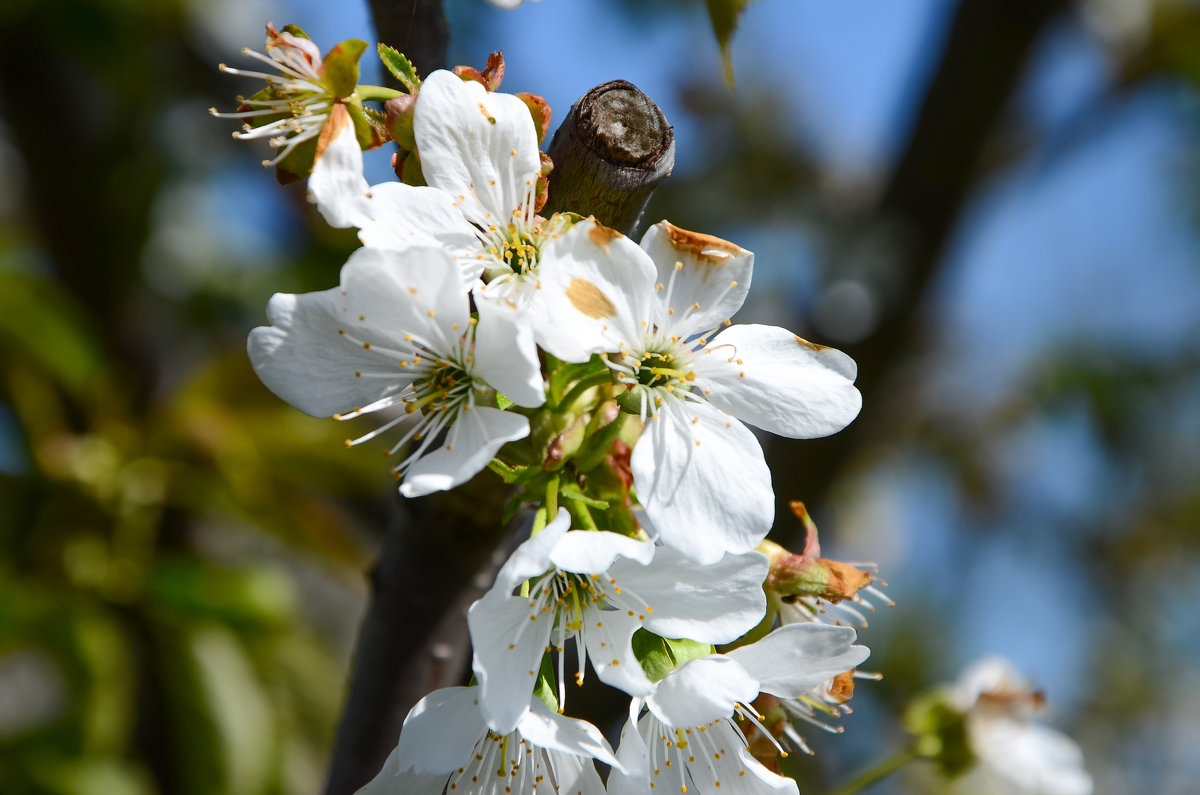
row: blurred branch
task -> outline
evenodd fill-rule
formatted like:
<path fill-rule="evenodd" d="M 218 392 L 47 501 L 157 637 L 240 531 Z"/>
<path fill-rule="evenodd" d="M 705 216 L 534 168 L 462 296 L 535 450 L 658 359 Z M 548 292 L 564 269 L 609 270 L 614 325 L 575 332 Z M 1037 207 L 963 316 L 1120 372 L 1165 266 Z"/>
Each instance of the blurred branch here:
<path fill-rule="evenodd" d="M 422 76 L 447 66 L 449 31 L 441 0 L 368 0 L 376 31 L 378 41 L 398 49 L 408 58 Z M 393 80 L 390 75 L 384 75 L 389 82 Z"/>
<path fill-rule="evenodd" d="M 961 0 L 936 72 L 926 91 L 907 144 L 876 207 L 863 224 L 864 232 L 882 228 L 900 231 L 901 246 L 894 253 L 889 276 L 894 292 L 884 304 L 879 324 L 868 338 L 844 348 L 859 364 L 858 386 L 864 397 L 863 413 L 847 432 L 827 439 L 804 441 L 802 449 L 788 439 L 773 442 L 768 461 L 776 475 L 777 517 L 788 517 L 787 501 L 794 498 L 814 499 L 825 493 L 852 453 L 864 447 L 869 439 L 880 438 L 889 407 L 880 384 L 895 371 L 889 366 L 905 358 L 905 351 L 920 345 L 922 301 L 943 259 L 945 246 L 979 180 L 982 163 L 993 133 L 1020 81 L 1033 48 L 1047 25 L 1068 7 L 1066 0 Z"/>
<path fill-rule="evenodd" d="M 465 609 L 491 584 L 495 571 L 507 551 L 507 542 L 497 542 L 498 521 L 506 494 L 501 482 L 486 472 L 462 488 L 410 502 L 412 516 L 399 509 L 397 523 L 388 534 L 372 580 L 373 590 L 367 616 L 359 637 L 346 707 L 338 730 L 326 795 L 352 794 L 376 774 L 395 745 L 405 716 L 416 702 L 433 689 L 459 684 L 469 669 L 470 648 Z M 552 187 L 587 209 L 603 223 L 629 234 L 655 186 L 669 174 L 673 158 L 673 136 L 659 108 L 632 85 L 619 81 L 594 88 L 580 99 L 554 138 L 573 141 L 566 147 Z M 575 137 L 591 142 L 591 146 L 574 143 Z"/>

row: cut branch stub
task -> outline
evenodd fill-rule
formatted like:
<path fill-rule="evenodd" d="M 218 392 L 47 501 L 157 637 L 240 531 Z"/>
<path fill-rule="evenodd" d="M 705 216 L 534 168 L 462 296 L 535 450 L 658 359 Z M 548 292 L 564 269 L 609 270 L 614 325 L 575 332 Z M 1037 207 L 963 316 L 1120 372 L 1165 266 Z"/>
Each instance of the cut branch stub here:
<path fill-rule="evenodd" d="M 581 97 L 555 133 L 549 151 L 555 166 L 550 178 L 550 196 L 544 212 L 573 212 L 585 216 L 595 216 L 601 223 L 627 234 L 632 234 L 654 188 L 671 173 L 674 163 L 674 133 L 661 110 L 649 97 L 627 81 L 615 80 L 596 86 Z"/>

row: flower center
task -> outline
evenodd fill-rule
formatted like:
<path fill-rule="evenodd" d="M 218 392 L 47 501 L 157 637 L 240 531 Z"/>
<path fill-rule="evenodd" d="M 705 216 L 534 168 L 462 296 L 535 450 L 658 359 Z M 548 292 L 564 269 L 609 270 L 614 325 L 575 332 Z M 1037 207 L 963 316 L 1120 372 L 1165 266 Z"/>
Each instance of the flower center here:
<path fill-rule="evenodd" d="M 414 382 L 412 398 L 404 400 L 405 412 L 410 414 L 420 410 L 430 413 L 439 411 L 446 412 L 461 403 L 474 382 L 469 373 L 461 366 L 453 362 L 445 360 L 436 360 L 429 368 L 427 376 Z M 421 357 L 415 356 L 413 362 L 414 367 L 423 364 Z"/>
<path fill-rule="evenodd" d="M 509 225 L 504 230 L 494 226 L 489 229 L 485 246 L 492 259 L 492 264 L 486 267 L 484 273 L 485 283 L 508 275 L 524 276 L 536 269 L 542 238 L 536 231 L 522 223 Z"/>
<path fill-rule="evenodd" d="M 638 414 L 643 418 L 657 413 L 657 409 L 668 398 L 684 399 L 691 390 L 691 383 L 695 378 L 692 360 L 692 352 L 678 342 L 656 333 L 648 337 L 641 351 L 634 351 L 622 357 L 610 357 L 605 359 L 617 382 L 626 385 L 627 391 L 618 396 L 618 401 L 627 412 Z"/>

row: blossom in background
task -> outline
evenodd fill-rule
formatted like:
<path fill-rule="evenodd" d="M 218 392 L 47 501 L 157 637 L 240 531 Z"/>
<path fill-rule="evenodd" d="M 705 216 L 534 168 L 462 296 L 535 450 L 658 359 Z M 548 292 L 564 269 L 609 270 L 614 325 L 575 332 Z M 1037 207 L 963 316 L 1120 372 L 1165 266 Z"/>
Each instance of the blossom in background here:
<path fill-rule="evenodd" d="M 608 795 L 648 795 L 652 792 L 696 792 L 706 795 L 722 790 L 740 793 L 797 793 L 796 783 L 767 769 L 748 751 L 745 735 L 734 722 L 735 716 L 761 728 L 760 715 L 749 705 L 762 692 L 784 699 L 800 698 L 830 679 L 859 665 L 870 654 L 865 647 L 853 645 L 857 637 L 853 629 L 817 624 L 797 624 L 779 628 L 757 642 L 726 653 L 688 661 L 659 681 L 650 695 L 632 700 L 630 717 L 623 730 L 617 753 L 623 769 L 614 769 L 608 781 Z"/>
<path fill-rule="evenodd" d="M 633 695 L 648 695 L 654 688 L 635 656 L 631 640 L 640 627 L 668 638 L 686 638 L 703 643 L 727 643 L 736 640 L 762 620 L 766 599 L 761 586 L 767 572 L 767 558 L 758 552 L 727 556 L 713 566 L 695 566 L 676 551 L 609 532 L 570 531 L 570 514 L 561 509 L 556 520 L 521 545 L 503 566 L 491 591 L 471 606 L 468 617 L 474 652 L 474 667 L 482 688 L 483 709 L 499 732 L 509 730 L 528 703 L 544 652 L 555 647 L 559 656 L 559 703 L 564 704 L 564 646 L 574 636 L 579 657 L 576 681 L 581 684 L 588 656 L 600 679 Z M 514 595 L 514 590 L 528 579 L 528 595 Z"/>
<path fill-rule="evenodd" d="M 538 343 L 564 361 L 580 361 L 600 352 L 626 391 L 620 398 L 625 409 L 638 413 L 647 424 L 633 451 L 631 464 L 637 496 L 662 541 L 702 563 L 716 562 L 724 553 L 752 550 L 765 536 L 774 518 L 774 498 L 760 444 L 741 420 L 792 439 L 818 437 L 839 431 L 857 415 L 862 399 L 854 385 L 856 364 L 841 351 L 814 345 L 781 328 L 758 325 L 734 325 L 714 336 L 743 302 L 752 276 L 753 254 L 724 240 L 679 229 L 664 221 L 649 229 L 640 246 L 590 220 L 577 224 L 555 244 L 571 250 L 587 238 L 609 249 L 606 259 L 587 256 L 562 257 L 541 276 L 543 320 L 558 333 Z"/>
<path fill-rule="evenodd" d="M 275 394 L 312 416 L 346 419 L 389 409 L 394 415 L 375 430 L 346 444 L 359 444 L 407 421 L 410 425 L 391 449 L 392 455 L 411 442 L 411 448 L 395 470 L 405 497 L 454 488 L 484 468 L 504 442 L 522 438 L 530 432 L 527 417 L 495 407 L 497 390 L 519 406 L 536 407 L 544 401 L 540 366 L 531 334 L 505 306 L 480 306 L 478 322 L 470 315 L 469 299 L 445 250 L 416 246 L 400 252 L 363 248 L 354 252 L 341 272 L 341 287 L 301 295 L 275 294 L 268 305 L 269 326 L 253 329 L 247 345 L 256 374 Z"/>
<path fill-rule="evenodd" d="M 613 766 L 618 762 L 600 732 L 590 723 L 557 715 L 537 698 L 520 717 L 513 731 L 499 734 L 490 730 L 479 708 L 478 687 L 452 687 L 434 691 L 417 703 L 405 719 L 398 744 L 374 779 L 358 791 L 363 795 L 440 795 L 445 791 L 465 795 L 491 795 L 551 792 L 575 795 L 603 795 L 604 789 L 595 769 L 594 758 Z"/>
<path fill-rule="evenodd" d="M 338 155 L 318 162 L 309 185 L 309 195 L 331 226 L 357 227 L 364 246 L 398 250 L 413 243 L 437 244 L 448 250 L 468 285 L 482 277 L 493 283 L 492 292 L 518 298 L 531 294 L 541 246 L 558 228 L 536 217 L 534 206 L 541 166 L 536 129 L 528 106 L 517 96 L 487 91 L 479 82 L 464 80 L 449 71 L 436 71 L 423 81 L 413 112 L 413 131 L 426 186 L 416 187 L 397 181 L 368 186 L 362 172 L 362 156 L 350 130 L 331 143 Z"/>
<path fill-rule="evenodd" d="M 964 714 L 968 747 L 995 780 L 1009 785 L 1010 791 L 1032 795 L 1088 795 L 1094 789 L 1091 778 L 1084 768 L 1082 752 L 1076 743 L 1064 734 L 1033 721 L 1044 705 L 1044 697 L 1021 678 L 1009 661 L 998 657 L 989 657 L 978 661 L 965 670 L 951 692 L 950 703 Z"/>

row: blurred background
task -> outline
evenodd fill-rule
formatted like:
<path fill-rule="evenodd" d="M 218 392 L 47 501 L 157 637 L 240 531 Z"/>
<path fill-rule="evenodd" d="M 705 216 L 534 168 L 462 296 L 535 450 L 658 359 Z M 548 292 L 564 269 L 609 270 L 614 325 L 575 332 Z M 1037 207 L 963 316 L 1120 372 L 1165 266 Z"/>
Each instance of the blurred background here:
<path fill-rule="evenodd" d="M 729 239 L 757 253 L 753 290 L 739 321 L 777 323 L 856 357 L 866 409 L 851 429 L 826 441 L 769 442 L 777 498 L 808 503 L 828 557 L 877 563 L 897 606 L 877 611 L 860 634 L 884 680 L 860 685 L 844 736 L 808 738 L 818 753 L 794 766 L 803 792 L 828 792 L 906 742 L 898 716 L 912 697 L 985 653 L 1005 654 L 1048 695 L 1047 721 L 1079 740 L 1100 793 L 1194 793 L 1200 762 L 1200 476 L 1200 5 L 1184 0 L 758 0 L 747 7 L 731 48 L 737 87 L 728 88 L 705 8 L 698 0 L 544 0 L 504 13 L 479 0 L 449 0 L 451 62 L 481 66 L 490 50 L 504 49 L 507 90 L 544 94 L 560 121 L 572 101 L 597 82 L 624 77 L 658 100 L 677 132 L 677 166 L 646 215 Z M 316 794 L 323 783 L 372 562 L 388 524 L 394 487 L 377 457 L 345 451 L 335 423 L 309 419 L 272 396 L 252 376 L 243 345 L 271 293 L 330 287 L 355 235 L 327 229 L 296 187 L 279 188 L 258 144 L 232 141 L 233 124 L 206 115 L 257 87 L 217 71 L 218 61 L 254 69 L 241 47 L 262 48 L 264 22 L 300 24 L 324 50 L 346 37 L 376 40 L 366 3 L 311 0 L 7 0 L 0 8 L 0 499 L 0 793 Z M 871 792 L 941 792 L 933 765 L 913 764 Z M 782 509 L 774 537 L 799 549 L 801 527 Z M 389 179 L 386 150 L 368 157 L 371 181 Z M 381 79 L 368 50 L 363 82 Z"/>

